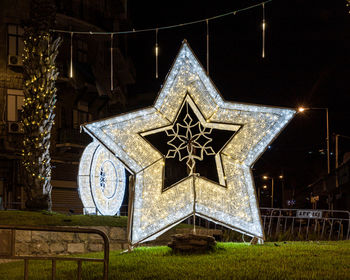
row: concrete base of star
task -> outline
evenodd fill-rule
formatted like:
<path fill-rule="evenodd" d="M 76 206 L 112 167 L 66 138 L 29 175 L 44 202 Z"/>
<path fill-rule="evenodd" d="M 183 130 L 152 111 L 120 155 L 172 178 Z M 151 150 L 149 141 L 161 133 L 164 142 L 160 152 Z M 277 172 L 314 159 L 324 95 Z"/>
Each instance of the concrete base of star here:
<path fill-rule="evenodd" d="M 172 248 L 174 252 L 179 253 L 202 253 L 208 251 L 213 250 L 216 244 L 215 238 L 211 236 L 207 235 L 201 235 L 190 233 L 186 233 L 188 234 L 177 234 L 172 236 L 172 240 L 168 245 L 168 247 Z"/>

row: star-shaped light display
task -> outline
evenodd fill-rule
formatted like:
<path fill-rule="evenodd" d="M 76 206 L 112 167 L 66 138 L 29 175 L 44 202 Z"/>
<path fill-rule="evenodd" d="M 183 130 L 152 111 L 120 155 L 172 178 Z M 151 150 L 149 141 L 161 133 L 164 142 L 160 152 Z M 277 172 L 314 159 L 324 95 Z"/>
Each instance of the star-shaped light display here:
<path fill-rule="evenodd" d="M 84 130 L 88 133 L 123 163 L 126 168 L 135 176 L 134 194 L 131 207 L 131 243 L 135 244 L 156 238 L 160 234 L 194 214 L 240 232 L 263 239 L 263 231 L 256 199 L 252 175 L 250 167 L 295 114 L 294 110 L 264 106 L 244 104 L 224 101 L 186 42 L 184 42 L 154 105 L 148 108 L 84 125 Z M 191 174 L 167 189 L 163 190 L 165 156 L 145 139 L 148 135 L 166 131 L 175 137 L 178 133 L 175 124 L 181 108 L 189 105 L 200 122 L 193 124 L 201 127 L 201 136 L 210 138 L 206 133 L 213 129 L 234 131 L 234 135 L 215 156 L 216 167 L 219 179 L 219 184 L 195 173 Z M 170 147 L 169 156 L 174 156 L 180 152 L 179 146 Z M 204 145 L 203 152 L 211 152 L 208 145 Z M 188 141 L 191 137 L 185 134 L 184 141 Z M 188 128 L 192 125 L 190 120 L 186 120 Z"/>

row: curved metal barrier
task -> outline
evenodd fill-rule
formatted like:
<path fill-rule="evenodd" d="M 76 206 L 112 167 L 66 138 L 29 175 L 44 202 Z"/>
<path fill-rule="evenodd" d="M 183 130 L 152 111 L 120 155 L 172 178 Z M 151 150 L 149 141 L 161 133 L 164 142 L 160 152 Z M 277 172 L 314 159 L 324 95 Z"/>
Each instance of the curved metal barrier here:
<path fill-rule="evenodd" d="M 77 279 L 80 280 L 82 275 L 82 261 L 91 262 L 103 262 L 103 279 L 106 280 L 108 279 L 109 253 L 109 240 L 107 235 L 102 231 L 95 229 L 84 228 L 66 227 L 55 227 L 47 226 L 43 227 L 25 226 L 18 226 L 0 225 L 0 229 L 7 230 L 11 230 L 11 238 L 10 242 L 11 246 L 9 254 L 5 255 L 0 255 L 0 259 L 24 260 L 24 279 L 27 280 L 28 278 L 29 264 L 29 260 L 52 260 L 52 268 L 51 279 L 56 279 L 56 261 L 77 261 Z M 101 236 L 104 242 L 104 258 L 91 258 L 69 257 L 41 256 L 15 256 L 15 244 L 16 232 L 17 230 L 34 231 L 56 232 L 75 233 L 79 233 L 96 234 Z"/>
<path fill-rule="evenodd" d="M 288 234 L 293 237 L 297 236 L 298 237 L 307 240 L 311 239 L 320 240 L 326 239 L 331 240 L 350 240 L 350 211 L 334 210 L 299 209 L 260 208 L 263 225 L 266 237 L 272 238 L 277 237 L 281 234 Z"/>

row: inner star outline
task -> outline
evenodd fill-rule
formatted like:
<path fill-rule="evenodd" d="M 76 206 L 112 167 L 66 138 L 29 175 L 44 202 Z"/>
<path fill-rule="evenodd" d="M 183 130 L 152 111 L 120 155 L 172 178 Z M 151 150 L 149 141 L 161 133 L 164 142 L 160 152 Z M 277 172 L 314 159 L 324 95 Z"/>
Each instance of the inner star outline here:
<path fill-rule="evenodd" d="M 164 159 L 176 158 L 177 154 L 180 162 L 187 159 L 186 164 L 189 170 L 187 177 L 192 175 L 195 173 L 199 177 L 201 172 L 194 171 L 196 160 L 203 161 L 205 155 L 210 156 L 215 155 L 216 172 L 218 177 L 218 182 L 222 187 L 226 187 L 226 177 L 222 165 L 221 151 L 223 150 L 229 141 L 225 140 L 216 153 L 209 144 L 213 144 L 213 139 L 208 136 L 212 133 L 213 129 L 217 132 L 222 131 L 232 132 L 230 138 L 234 137 L 234 135 L 241 127 L 241 125 L 233 124 L 224 124 L 206 121 L 199 109 L 188 92 L 183 99 L 180 107 L 173 122 L 170 126 L 159 128 L 141 133 L 142 138 L 143 137 L 163 132 L 172 139 L 166 142 L 170 147 L 164 155 L 163 153 Z M 177 179 L 176 183 L 163 186 L 164 191 L 174 186 L 186 176 Z M 157 147 L 156 143 L 151 141 L 153 148 L 157 150 L 161 155 L 162 153 Z M 189 112 L 190 107 L 194 117 L 199 120 L 195 123 Z M 185 109 L 186 114 L 181 121 L 180 117 Z M 205 178 L 207 179 L 216 182 L 213 179 Z M 196 134 L 193 130 L 197 130 Z M 203 144 L 198 143 L 203 141 Z M 179 143 L 176 144 L 177 139 Z M 165 161 L 165 166 L 167 161 Z"/>

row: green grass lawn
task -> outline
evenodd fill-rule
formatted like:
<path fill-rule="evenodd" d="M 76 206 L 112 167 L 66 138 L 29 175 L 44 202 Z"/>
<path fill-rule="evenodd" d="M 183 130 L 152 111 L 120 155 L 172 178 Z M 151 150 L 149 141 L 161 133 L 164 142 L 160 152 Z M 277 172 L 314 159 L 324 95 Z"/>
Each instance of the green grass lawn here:
<path fill-rule="evenodd" d="M 32 211 L 0 211 L 0 225 L 10 225 L 43 226 L 102 226 L 127 227 L 127 217 L 107 216 L 85 215 L 69 215 L 57 213 L 56 212 L 40 211 L 36 212 Z"/>
<path fill-rule="evenodd" d="M 0 225 L 10 225 L 33 226 L 100 226 L 123 227 L 127 227 L 127 216 L 108 216 L 86 215 L 71 215 L 63 214 L 55 212 L 41 211 L 14 211 L 0 211 Z M 180 224 L 175 227 L 178 228 L 192 228 L 193 225 L 184 224 Z"/>
<path fill-rule="evenodd" d="M 306 242 L 268 243 L 252 246 L 240 243 L 218 243 L 217 248 L 214 252 L 208 254 L 192 255 L 174 255 L 168 247 L 143 247 L 135 249 L 132 253 L 111 252 L 110 261 L 110 279 L 155 279 L 159 280 L 166 279 L 343 279 L 350 279 L 350 241 L 332 242 Z M 0 264 L 0 279 L 23 279 L 23 261 L 14 263 Z M 30 279 L 50 279 L 50 262 L 43 262 L 33 261 L 29 263 Z M 75 279 L 76 264 L 72 262 L 58 262 L 57 267 L 57 279 Z M 90 263 L 83 263 L 83 279 L 102 279 L 102 264 Z M 90 254 L 85 256 L 102 256 L 102 254 Z"/>

